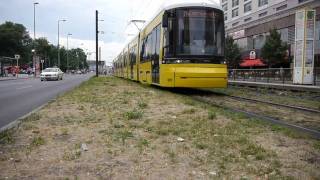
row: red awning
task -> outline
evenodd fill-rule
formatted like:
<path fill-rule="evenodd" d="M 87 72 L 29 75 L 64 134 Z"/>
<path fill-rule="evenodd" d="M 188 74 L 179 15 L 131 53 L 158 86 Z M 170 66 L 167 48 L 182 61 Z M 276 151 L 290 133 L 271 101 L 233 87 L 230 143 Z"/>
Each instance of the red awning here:
<path fill-rule="evenodd" d="M 259 67 L 268 66 L 262 62 L 261 59 L 246 59 L 239 65 L 242 67 Z"/>

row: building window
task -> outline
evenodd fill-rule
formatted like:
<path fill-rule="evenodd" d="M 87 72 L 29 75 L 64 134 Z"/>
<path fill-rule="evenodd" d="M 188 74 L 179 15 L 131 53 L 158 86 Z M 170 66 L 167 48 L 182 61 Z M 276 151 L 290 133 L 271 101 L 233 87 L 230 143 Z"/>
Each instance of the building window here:
<path fill-rule="evenodd" d="M 249 21 L 253 18 L 251 17 L 244 19 L 244 22 L 248 22 Z"/>
<path fill-rule="evenodd" d="M 232 24 L 232 26 L 236 26 L 240 23 L 238 22 L 236 22 Z"/>
<path fill-rule="evenodd" d="M 264 5 L 267 5 L 268 4 L 268 0 L 258 0 L 258 6 L 260 7 Z"/>
<path fill-rule="evenodd" d="M 222 4 L 222 9 L 225 11 L 229 10 L 228 9 L 228 4 L 224 4 L 223 6 Z"/>
<path fill-rule="evenodd" d="M 245 13 L 251 11 L 252 9 L 251 2 L 247 3 L 244 5 L 244 11 Z"/>
<path fill-rule="evenodd" d="M 259 17 L 263 17 L 263 16 L 267 15 L 267 11 L 264 12 L 259 14 Z"/>
<path fill-rule="evenodd" d="M 227 17 L 227 13 L 225 13 L 224 15 L 224 19 L 226 22 L 228 18 Z"/>
<path fill-rule="evenodd" d="M 234 7 L 238 5 L 239 5 L 239 0 L 232 0 L 232 7 Z"/>
<path fill-rule="evenodd" d="M 287 4 L 280 6 L 276 8 L 276 11 L 279 11 L 287 8 Z"/>
<path fill-rule="evenodd" d="M 238 16 L 238 8 L 234 9 L 232 11 L 232 18 L 233 18 Z"/>

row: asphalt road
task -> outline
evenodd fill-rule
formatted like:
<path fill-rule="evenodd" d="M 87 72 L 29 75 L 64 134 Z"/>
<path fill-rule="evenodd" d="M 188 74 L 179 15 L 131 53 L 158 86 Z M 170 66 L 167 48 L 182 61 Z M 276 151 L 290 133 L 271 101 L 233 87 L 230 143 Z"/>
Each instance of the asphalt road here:
<path fill-rule="evenodd" d="M 70 90 L 88 79 L 94 75 L 92 74 L 88 74 L 84 75 L 65 75 L 63 81 L 45 81 L 41 82 L 38 78 L 12 80 L 6 81 L 0 81 L 0 129 L 18 118 L 30 112 L 40 106 L 44 104 L 58 95 L 69 90 Z"/>

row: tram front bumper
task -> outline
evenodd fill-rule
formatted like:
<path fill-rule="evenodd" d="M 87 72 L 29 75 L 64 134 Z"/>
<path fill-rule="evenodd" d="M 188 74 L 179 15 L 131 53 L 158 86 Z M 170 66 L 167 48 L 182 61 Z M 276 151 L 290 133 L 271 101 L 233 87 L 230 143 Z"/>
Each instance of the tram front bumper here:
<path fill-rule="evenodd" d="M 177 67 L 179 68 L 175 68 L 175 75 L 174 86 L 177 87 L 186 87 L 205 88 L 226 88 L 227 86 L 227 70 L 226 68 L 214 67 L 206 68 L 208 67 Z"/>

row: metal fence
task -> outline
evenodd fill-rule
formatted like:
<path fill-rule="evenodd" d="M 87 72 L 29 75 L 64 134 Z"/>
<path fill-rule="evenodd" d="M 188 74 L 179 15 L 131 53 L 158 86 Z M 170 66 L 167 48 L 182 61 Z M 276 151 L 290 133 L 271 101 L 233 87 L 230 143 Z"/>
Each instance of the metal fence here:
<path fill-rule="evenodd" d="M 228 77 L 230 79 L 228 80 L 243 81 L 257 82 L 272 83 L 293 84 L 293 69 L 291 68 L 271 68 L 267 69 L 229 69 Z M 314 68 L 314 72 L 313 85 L 315 85 L 320 86 L 320 68 Z"/>

